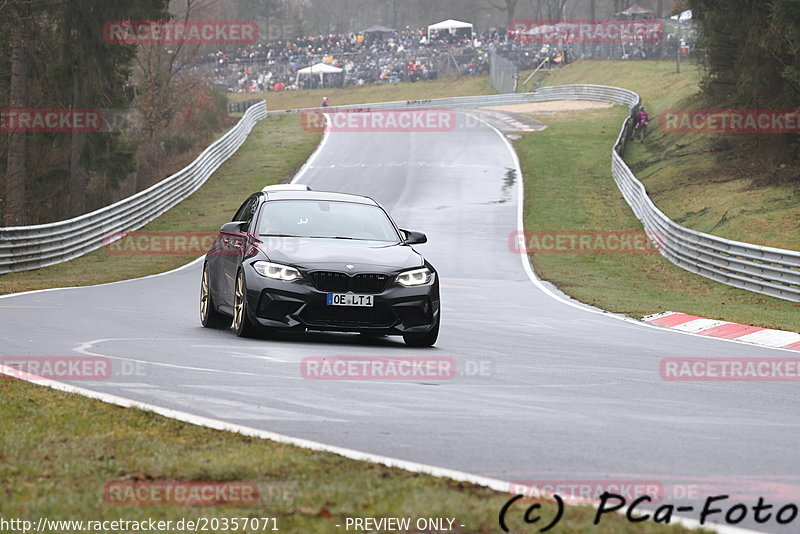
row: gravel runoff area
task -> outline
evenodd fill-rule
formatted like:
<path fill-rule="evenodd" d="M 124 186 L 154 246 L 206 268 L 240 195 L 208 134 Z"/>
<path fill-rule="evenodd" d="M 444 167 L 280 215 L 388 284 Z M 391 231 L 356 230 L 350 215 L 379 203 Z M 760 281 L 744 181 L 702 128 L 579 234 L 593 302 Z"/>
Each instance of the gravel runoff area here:
<path fill-rule="evenodd" d="M 558 101 L 536 102 L 483 108 L 485 109 L 521 113 L 546 113 L 568 111 L 580 111 L 612 108 L 614 105 L 610 103 L 576 100 L 556 100 Z"/>

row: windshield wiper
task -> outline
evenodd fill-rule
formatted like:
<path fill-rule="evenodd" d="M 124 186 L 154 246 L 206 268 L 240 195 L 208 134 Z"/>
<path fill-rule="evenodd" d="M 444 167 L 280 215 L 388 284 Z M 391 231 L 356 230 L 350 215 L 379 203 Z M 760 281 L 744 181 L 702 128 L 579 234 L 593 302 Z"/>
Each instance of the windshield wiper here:
<path fill-rule="evenodd" d="M 303 238 L 322 239 L 329 239 L 350 240 L 363 240 L 359 238 L 340 236 L 302 236 Z M 301 236 L 297 236 L 295 237 L 299 237 Z"/>
<path fill-rule="evenodd" d="M 324 239 L 354 240 L 363 240 L 363 239 L 351 237 L 343 236 L 304 236 L 284 234 L 258 234 L 262 237 L 282 237 L 301 238 Z"/>
<path fill-rule="evenodd" d="M 307 238 L 312 236 L 301 236 L 285 234 L 258 234 L 262 237 L 281 237 L 302 238 Z"/>

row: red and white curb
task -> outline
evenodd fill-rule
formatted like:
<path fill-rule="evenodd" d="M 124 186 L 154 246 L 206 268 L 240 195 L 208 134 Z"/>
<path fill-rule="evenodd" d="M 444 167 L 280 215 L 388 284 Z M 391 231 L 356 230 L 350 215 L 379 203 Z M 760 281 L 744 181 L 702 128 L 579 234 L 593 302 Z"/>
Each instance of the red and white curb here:
<path fill-rule="evenodd" d="M 535 132 L 542 131 L 548 127 L 545 125 L 532 125 L 526 124 L 505 113 L 498 111 L 494 111 L 485 109 L 481 109 L 480 112 L 495 119 L 505 124 L 511 131 L 528 132 Z"/>
<path fill-rule="evenodd" d="M 711 319 L 675 312 L 666 312 L 652 315 L 643 318 L 644 322 L 654 325 L 705 336 L 717 338 L 734 340 L 763 346 L 800 351 L 800 333 L 763 328 Z"/>

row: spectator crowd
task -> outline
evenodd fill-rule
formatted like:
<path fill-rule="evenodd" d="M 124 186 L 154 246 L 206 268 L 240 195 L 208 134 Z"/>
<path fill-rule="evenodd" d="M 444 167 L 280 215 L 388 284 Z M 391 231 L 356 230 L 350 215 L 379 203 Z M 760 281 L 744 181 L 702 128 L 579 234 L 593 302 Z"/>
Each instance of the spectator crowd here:
<path fill-rule="evenodd" d="M 338 87 L 382 82 L 393 83 L 435 79 L 440 73 L 457 71 L 461 75 L 485 73 L 489 68 L 489 52 L 501 45 L 506 33 L 491 29 L 479 34 L 441 32 L 428 38 L 426 30 L 402 30 L 402 31 L 336 34 L 270 41 L 239 48 L 233 51 L 217 51 L 207 56 L 204 68 L 210 69 L 215 83 L 228 92 L 258 92 L 318 88 L 323 82 L 325 87 Z M 321 62 L 342 69 L 341 73 L 325 74 L 322 81 L 318 75 L 297 75 L 297 70 Z"/>
<path fill-rule="evenodd" d="M 519 70 L 531 70 L 543 62 L 550 67 L 557 67 L 577 59 L 648 59 L 674 53 L 679 46 L 685 54 L 688 47 L 684 41 L 668 36 L 663 45 L 637 45 L 570 46 L 547 44 L 519 44 L 508 39 L 506 28 L 493 28 L 474 34 L 471 29 L 433 32 L 428 39 L 427 29 L 414 29 L 321 35 L 268 41 L 229 50 L 219 50 L 208 54 L 200 68 L 208 71 L 215 84 L 227 92 L 262 92 L 383 83 L 413 82 L 434 79 L 444 73 L 457 73 L 461 75 L 483 74 L 489 71 L 489 57 L 493 51 L 513 61 Z M 339 68 L 341 72 L 326 74 L 297 75 L 297 70 L 320 63 Z"/>

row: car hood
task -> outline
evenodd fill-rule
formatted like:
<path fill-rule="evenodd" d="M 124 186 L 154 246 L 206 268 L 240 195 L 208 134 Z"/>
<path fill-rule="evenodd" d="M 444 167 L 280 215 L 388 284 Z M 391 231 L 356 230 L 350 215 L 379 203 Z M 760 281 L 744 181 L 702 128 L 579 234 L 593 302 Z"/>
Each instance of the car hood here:
<path fill-rule="evenodd" d="M 379 268 L 383 271 L 403 270 L 424 265 L 423 257 L 410 246 L 401 244 L 388 244 L 384 242 L 310 238 L 272 238 L 262 237 L 259 249 L 273 262 L 292 265 L 304 269 L 315 269 L 322 268 L 340 271 L 347 271 L 346 265 L 353 265 L 352 273 L 374 268 Z"/>

